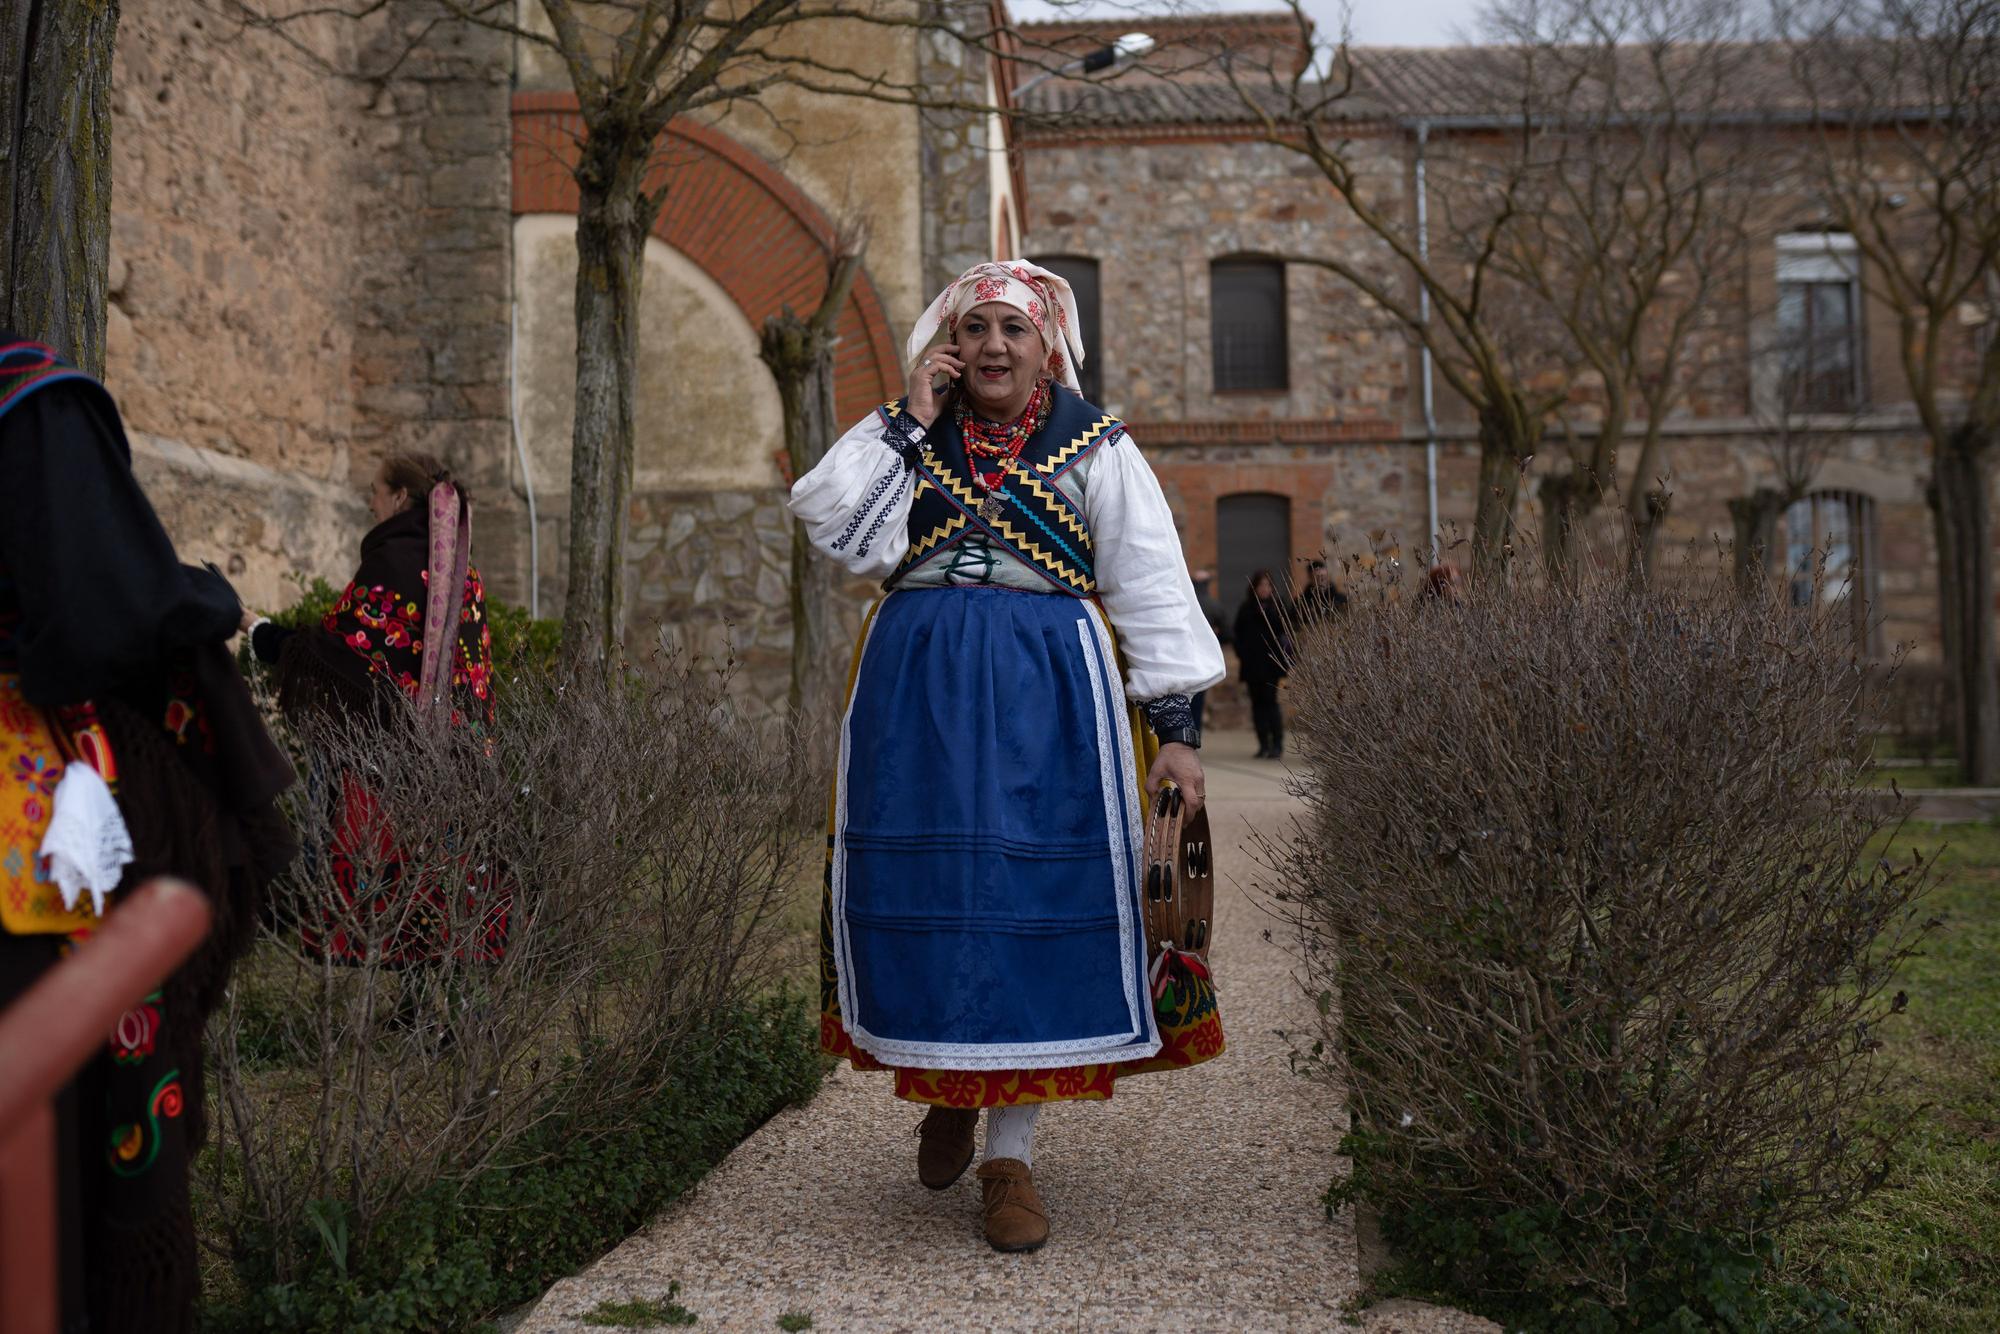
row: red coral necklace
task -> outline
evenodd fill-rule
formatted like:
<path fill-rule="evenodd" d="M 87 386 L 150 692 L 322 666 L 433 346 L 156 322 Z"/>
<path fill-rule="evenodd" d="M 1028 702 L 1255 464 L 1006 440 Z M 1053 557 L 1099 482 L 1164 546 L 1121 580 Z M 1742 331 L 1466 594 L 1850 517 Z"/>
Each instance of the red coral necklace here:
<path fill-rule="evenodd" d="M 1028 442 L 1045 424 L 1051 402 L 1047 380 L 1038 379 L 1022 414 L 1010 423 L 989 423 L 977 417 L 962 396 L 956 405 L 956 415 L 973 481 L 984 497 L 977 507 L 978 516 L 988 524 L 998 519 L 1003 509 L 998 492 Z M 982 467 L 982 462 L 998 461 L 994 466 Z"/>

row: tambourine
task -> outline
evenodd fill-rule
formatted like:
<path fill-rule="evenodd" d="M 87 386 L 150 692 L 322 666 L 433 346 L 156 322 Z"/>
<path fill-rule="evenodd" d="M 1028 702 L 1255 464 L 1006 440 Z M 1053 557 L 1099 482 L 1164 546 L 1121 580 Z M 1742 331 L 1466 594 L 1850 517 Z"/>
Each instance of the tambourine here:
<path fill-rule="evenodd" d="M 1145 836 L 1142 905 L 1150 965 L 1166 948 L 1198 956 L 1206 963 L 1211 930 L 1214 896 L 1213 850 L 1206 808 L 1187 816 L 1185 801 L 1176 784 L 1166 782 L 1155 799 Z"/>

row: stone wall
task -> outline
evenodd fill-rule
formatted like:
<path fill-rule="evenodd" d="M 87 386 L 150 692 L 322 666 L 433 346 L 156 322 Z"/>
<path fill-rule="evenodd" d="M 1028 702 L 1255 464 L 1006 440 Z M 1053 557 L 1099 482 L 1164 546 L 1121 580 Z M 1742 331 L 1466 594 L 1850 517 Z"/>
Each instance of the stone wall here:
<path fill-rule="evenodd" d="M 1290 388 L 1276 392 L 1215 392 L 1210 331 L 1210 263 L 1234 255 L 1337 255 L 1363 265 L 1385 263 L 1386 249 L 1340 208 L 1317 170 L 1282 148 L 1248 142 L 1030 142 L 1026 252 L 1097 258 L 1103 311 L 1099 345 L 1106 407 L 1132 421 L 1142 445 L 1168 423 L 1308 419 L 1383 427 L 1400 424 L 1411 411 L 1407 345 L 1395 324 L 1327 271 L 1296 263 L 1286 266 Z M 1399 148 L 1390 140 L 1374 140 L 1378 174 L 1391 188 L 1398 179 Z M 1396 207 L 1392 189 L 1383 206 Z"/>
<path fill-rule="evenodd" d="M 433 27 L 385 85 L 350 77 L 397 60 L 434 12 L 411 0 L 366 23 L 327 19 L 289 25 L 281 35 L 242 27 L 197 0 L 138 0 L 123 10 L 114 70 L 112 269 L 106 378 L 135 437 L 136 466 L 184 557 L 215 560 L 254 606 L 276 606 L 294 597 L 293 573 L 342 581 L 352 569 L 367 515 L 360 494 L 381 452 L 405 448 L 437 451 L 476 480 L 505 481 L 507 274 L 507 48 L 486 32 Z"/>
<path fill-rule="evenodd" d="M 782 487 L 753 490 L 651 492 L 636 497 L 630 563 L 632 622 L 628 645 L 634 655 L 659 647 L 696 664 L 731 671 L 730 690 L 754 718 L 782 713 L 790 686 L 792 635 L 790 608 L 791 521 Z M 875 588 L 865 580 L 848 580 L 842 605 L 843 640 L 852 641 Z M 845 661 L 831 665 L 834 673 L 845 673 Z"/>
<path fill-rule="evenodd" d="M 992 161 L 1004 146 L 994 140 L 996 121 L 971 111 L 928 110 L 921 113 L 921 147 L 923 288 L 932 296 L 972 265 L 994 258 L 996 197 Z M 917 72 L 923 88 L 935 98 L 976 105 L 989 94 L 988 56 L 968 49 L 944 33 L 930 32 L 918 38 Z M 926 17 L 970 31 L 979 30 L 991 8 L 982 0 L 923 0 Z"/>
<path fill-rule="evenodd" d="M 361 54 L 366 68 L 396 68 L 371 105 L 370 151 L 356 171 L 358 272 L 354 295 L 354 483 L 362 486 L 382 454 L 413 450 L 436 455 L 468 482 L 480 510 L 479 559 L 490 592 L 511 601 L 525 600 L 525 544 L 519 540 L 509 401 L 511 297 L 511 43 L 502 35 L 465 24 L 437 23 L 438 9 L 422 0 L 398 0 L 391 23 Z"/>

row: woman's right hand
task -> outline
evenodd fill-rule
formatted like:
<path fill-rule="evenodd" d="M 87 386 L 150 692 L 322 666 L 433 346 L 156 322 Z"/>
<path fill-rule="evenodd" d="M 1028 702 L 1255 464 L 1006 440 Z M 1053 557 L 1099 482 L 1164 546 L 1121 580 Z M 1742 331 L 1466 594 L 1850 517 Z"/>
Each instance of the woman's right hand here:
<path fill-rule="evenodd" d="M 947 343 L 928 349 L 911 369 L 908 384 L 908 411 L 927 429 L 934 423 L 941 409 L 941 396 L 933 387 L 933 379 L 941 373 L 955 383 L 961 378 L 965 363 L 957 357 L 958 345 Z"/>

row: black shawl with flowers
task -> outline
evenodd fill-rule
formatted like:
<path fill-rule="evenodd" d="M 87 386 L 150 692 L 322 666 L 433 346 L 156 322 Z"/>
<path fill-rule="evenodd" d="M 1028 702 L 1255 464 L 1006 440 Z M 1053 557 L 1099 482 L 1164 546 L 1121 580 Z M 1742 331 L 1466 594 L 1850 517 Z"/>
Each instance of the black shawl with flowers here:
<path fill-rule="evenodd" d="M 417 504 L 380 523 L 362 539 L 360 567 L 318 629 L 299 634 L 284 646 L 279 675 L 281 704 L 288 710 L 332 704 L 349 710 L 372 711 L 387 722 L 397 702 L 378 688 L 389 684 L 411 701 L 418 695 L 424 645 L 431 521 L 425 508 Z M 490 632 L 486 619 L 483 590 L 476 568 L 468 565 L 450 665 L 451 722 L 485 724 L 493 720 Z"/>

